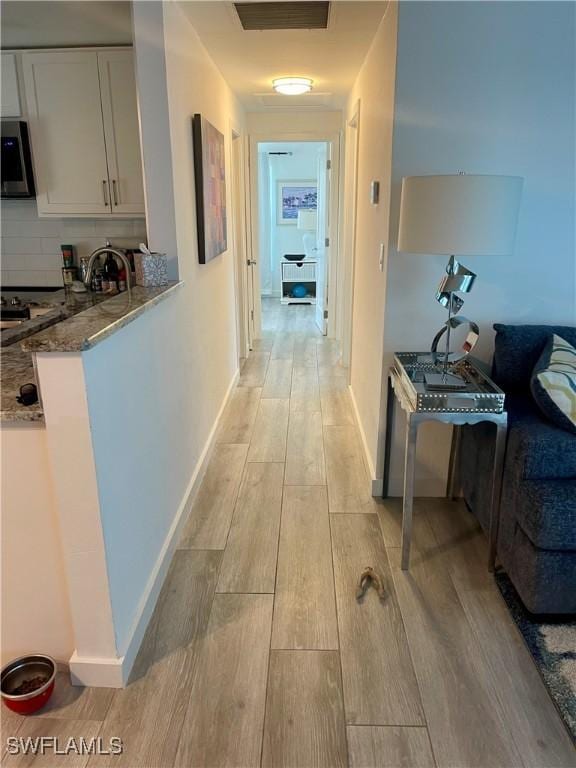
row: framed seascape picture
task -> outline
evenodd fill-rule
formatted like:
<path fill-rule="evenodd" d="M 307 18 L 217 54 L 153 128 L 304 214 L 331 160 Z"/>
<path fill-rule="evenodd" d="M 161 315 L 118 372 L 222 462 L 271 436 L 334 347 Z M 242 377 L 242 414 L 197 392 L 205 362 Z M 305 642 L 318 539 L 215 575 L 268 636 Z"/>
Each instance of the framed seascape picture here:
<path fill-rule="evenodd" d="M 277 182 L 277 224 L 284 225 L 297 225 L 298 213 L 299 210 L 317 210 L 317 185 L 316 180 L 290 181 L 283 181 L 281 180 Z"/>
<path fill-rule="evenodd" d="M 227 250 L 227 226 L 224 136 L 215 127 L 199 114 L 193 116 L 193 141 L 198 243 L 199 263 L 205 264 Z"/>

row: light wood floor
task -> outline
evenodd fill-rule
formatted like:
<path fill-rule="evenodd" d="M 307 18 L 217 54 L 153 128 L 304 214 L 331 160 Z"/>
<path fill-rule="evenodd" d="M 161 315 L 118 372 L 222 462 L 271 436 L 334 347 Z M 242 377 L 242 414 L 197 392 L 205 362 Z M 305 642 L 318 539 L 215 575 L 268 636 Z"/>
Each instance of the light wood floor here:
<path fill-rule="evenodd" d="M 243 366 L 239 384 L 225 413 L 211 462 L 193 506 L 128 687 L 121 691 L 70 688 L 63 678 L 49 707 L 35 718 L 4 717 L 2 735 L 115 736 L 123 738 L 125 753 L 120 757 L 7 759 L 5 765 L 218 767 L 233 766 L 440 768 L 492 767 L 552 768 L 576 765 L 576 753 L 486 567 L 486 541 L 465 506 L 442 499 L 420 499 L 415 506 L 415 543 L 410 573 L 399 569 L 400 501 L 379 503 L 372 498 L 337 345 L 318 334 L 310 307 L 284 307 L 267 300 L 264 315 L 264 336 Z M 355 584 L 361 569 L 371 564 L 385 579 L 386 600 L 370 590 L 360 605 L 355 599 Z"/>

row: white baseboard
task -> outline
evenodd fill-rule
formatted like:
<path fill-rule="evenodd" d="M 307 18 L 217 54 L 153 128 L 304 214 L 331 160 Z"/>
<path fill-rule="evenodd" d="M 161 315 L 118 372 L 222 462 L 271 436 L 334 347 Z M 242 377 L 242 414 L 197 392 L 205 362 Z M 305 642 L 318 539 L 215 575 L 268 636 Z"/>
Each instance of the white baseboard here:
<path fill-rule="evenodd" d="M 372 497 L 381 497 L 383 493 L 383 478 L 371 478 L 372 492 Z"/>
<path fill-rule="evenodd" d="M 123 658 L 113 658 L 81 657 L 75 651 L 69 661 L 69 668 L 71 681 L 72 685 L 79 686 L 120 688 L 124 687 L 125 683 L 123 672 Z"/>
<path fill-rule="evenodd" d="M 72 684 L 85 686 L 123 688 L 126 684 L 162 587 L 183 527 L 187 517 L 186 513 L 195 497 L 206 470 L 215 442 L 222 415 L 240 376 L 237 369 L 230 383 L 215 421 L 183 496 L 148 581 L 137 610 L 136 617 L 129 634 L 130 639 L 123 655 L 118 658 L 95 658 L 81 657 L 74 653 L 69 662 Z"/>
<path fill-rule="evenodd" d="M 353 408 L 354 418 L 360 434 L 363 452 L 364 461 L 371 481 L 371 495 L 377 497 L 382 495 L 383 489 L 383 478 L 377 478 L 374 466 L 370 455 L 364 430 L 361 422 L 357 405 L 352 387 L 349 384 L 348 388 Z"/>

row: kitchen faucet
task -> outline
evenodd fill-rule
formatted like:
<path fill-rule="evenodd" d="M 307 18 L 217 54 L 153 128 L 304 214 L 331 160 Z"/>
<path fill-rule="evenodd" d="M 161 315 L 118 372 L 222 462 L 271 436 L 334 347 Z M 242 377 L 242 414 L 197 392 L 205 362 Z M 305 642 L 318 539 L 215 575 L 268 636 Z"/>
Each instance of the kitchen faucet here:
<path fill-rule="evenodd" d="M 92 252 L 89 258 L 86 270 L 86 275 L 84 283 L 88 289 L 90 289 L 92 280 L 92 275 L 94 263 L 99 256 L 105 253 L 110 253 L 115 256 L 118 257 L 123 264 L 126 271 L 126 283 L 129 302 L 131 298 L 131 266 L 129 261 L 125 254 L 120 250 L 113 247 L 107 242 L 105 246 L 99 248 Z"/>

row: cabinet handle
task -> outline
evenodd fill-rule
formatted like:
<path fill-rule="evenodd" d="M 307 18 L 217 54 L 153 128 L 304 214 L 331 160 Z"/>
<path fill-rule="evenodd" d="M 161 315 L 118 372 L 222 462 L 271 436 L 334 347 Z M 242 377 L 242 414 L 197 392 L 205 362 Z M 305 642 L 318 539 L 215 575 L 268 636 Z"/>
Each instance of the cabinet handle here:
<path fill-rule="evenodd" d="M 112 182 L 113 197 L 114 205 L 118 207 L 117 188 L 117 183 L 115 179 L 113 179 Z"/>
<path fill-rule="evenodd" d="M 104 204 L 105 206 L 109 206 L 109 200 L 107 188 L 107 181 L 103 179 L 102 183 L 103 193 Z"/>

